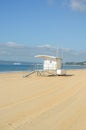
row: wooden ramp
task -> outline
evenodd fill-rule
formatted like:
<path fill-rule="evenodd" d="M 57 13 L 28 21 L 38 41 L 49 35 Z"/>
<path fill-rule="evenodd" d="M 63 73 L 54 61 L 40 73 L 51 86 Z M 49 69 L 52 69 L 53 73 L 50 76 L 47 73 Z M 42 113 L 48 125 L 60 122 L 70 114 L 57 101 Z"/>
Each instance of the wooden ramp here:
<path fill-rule="evenodd" d="M 23 75 L 24 78 L 27 77 L 36 72 L 37 71 L 32 71 L 27 74 Z"/>

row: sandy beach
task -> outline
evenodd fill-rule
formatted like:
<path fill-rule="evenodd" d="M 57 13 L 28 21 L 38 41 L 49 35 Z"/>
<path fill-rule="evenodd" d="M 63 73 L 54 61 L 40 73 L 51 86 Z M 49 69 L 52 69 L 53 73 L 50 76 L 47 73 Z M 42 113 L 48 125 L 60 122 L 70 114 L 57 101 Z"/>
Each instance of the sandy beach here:
<path fill-rule="evenodd" d="M 4 73 L 0 74 L 0 130 L 86 130 L 86 70 L 82 69 L 84 70 L 68 70 L 67 72 L 67 76 L 45 76 L 47 77 L 42 76 L 38 76 L 35 74 L 31 75 L 27 78 L 23 78 L 24 73 L 26 72 L 8 73 Z"/>

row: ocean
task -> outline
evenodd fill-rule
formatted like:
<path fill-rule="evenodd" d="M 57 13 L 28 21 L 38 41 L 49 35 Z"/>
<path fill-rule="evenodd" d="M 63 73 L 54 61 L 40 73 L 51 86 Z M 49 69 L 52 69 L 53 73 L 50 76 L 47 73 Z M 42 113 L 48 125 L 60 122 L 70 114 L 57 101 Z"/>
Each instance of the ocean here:
<path fill-rule="evenodd" d="M 11 72 L 24 71 L 32 71 L 38 69 L 42 69 L 44 67 L 42 66 L 44 65 L 35 63 L 32 63 L 28 64 L 24 65 L 26 64 L 4 64 L 2 65 L 1 63 L 0 68 L 0 73 L 7 72 Z M 74 65 L 65 65 L 61 68 L 68 70 L 71 69 L 86 69 L 86 66 Z M 37 67 L 38 65 L 38 68 Z"/>

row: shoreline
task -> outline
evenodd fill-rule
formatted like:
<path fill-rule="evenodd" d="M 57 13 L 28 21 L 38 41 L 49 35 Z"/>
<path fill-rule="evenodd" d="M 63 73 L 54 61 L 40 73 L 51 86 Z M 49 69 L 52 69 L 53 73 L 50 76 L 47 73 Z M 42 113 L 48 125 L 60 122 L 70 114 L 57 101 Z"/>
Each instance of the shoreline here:
<path fill-rule="evenodd" d="M 6 74 L 11 73 L 18 73 L 27 72 L 36 71 L 34 70 L 20 70 L 18 71 L 0 71 L 0 74 L 4 74 L 3 73 L 5 74 L 8 73 Z M 62 69 L 67 71 L 74 70 L 86 70 L 86 68 L 71 68 L 69 69 L 65 68 L 67 69 L 63 68 Z M 76 66 L 75 64 L 74 66 Z M 65 66 L 66 66 L 66 65 L 65 64 Z M 71 66 L 71 65 L 70 64 L 70 66 Z"/>
<path fill-rule="evenodd" d="M 13 67 L 12 66 L 10 67 L 9 65 L 8 66 L 5 66 L 3 67 L 3 65 L 1 65 L 1 67 L 0 67 L 0 73 L 14 73 L 14 72 L 27 72 L 28 71 L 28 72 L 31 72 L 32 71 L 35 70 L 35 67 L 33 68 L 33 67 L 31 67 L 29 68 L 29 66 L 26 67 L 26 65 L 25 66 L 17 65 L 17 66 L 13 65 Z M 86 66 L 82 66 L 82 65 L 64 65 L 64 66 L 62 66 L 62 69 L 64 69 L 64 70 L 76 70 L 76 69 L 86 69 Z M 12 68 L 11 67 L 12 67 Z"/>

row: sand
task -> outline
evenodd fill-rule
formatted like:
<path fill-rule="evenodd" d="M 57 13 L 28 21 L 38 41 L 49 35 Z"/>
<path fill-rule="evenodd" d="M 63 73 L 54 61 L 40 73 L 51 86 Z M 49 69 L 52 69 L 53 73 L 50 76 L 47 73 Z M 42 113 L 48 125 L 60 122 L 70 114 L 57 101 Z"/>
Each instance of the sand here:
<path fill-rule="evenodd" d="M 35 74 L 28 76 L 30 77 L 24 78 L 22 77 L 24 73 L 25 72 L 12 73 L 8 73 L 0 74 L 0 130 L 86 130 L 86 70 L 68 70 L 67 72 L 67 76 L 48 76 L 44 77 L 42 76 L 38 76 Z"/>

